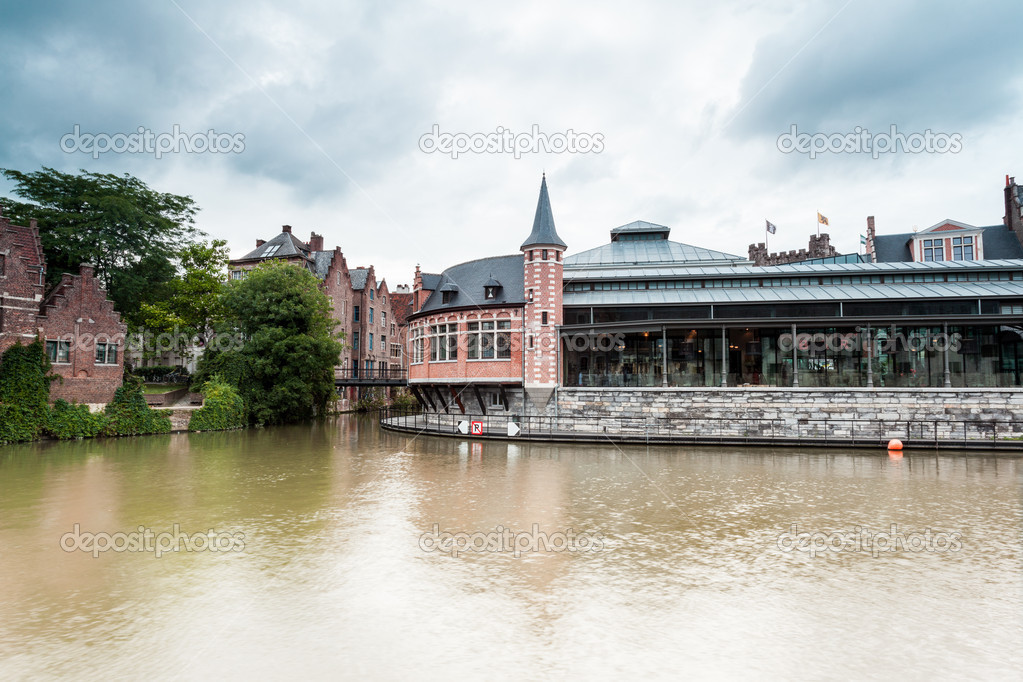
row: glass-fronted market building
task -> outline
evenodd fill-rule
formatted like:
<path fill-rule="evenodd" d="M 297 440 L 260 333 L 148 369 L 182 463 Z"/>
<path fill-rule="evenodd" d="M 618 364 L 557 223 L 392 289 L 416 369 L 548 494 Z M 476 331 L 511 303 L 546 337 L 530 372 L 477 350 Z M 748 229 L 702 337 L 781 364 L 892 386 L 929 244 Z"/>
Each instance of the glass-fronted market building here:
<path fill-rule="evenodd" d="M 561 363 L 563 387 L 714 387 L 718 386 L 843 387 L 1011 387 L 1023 385 L 1023 259 L 916 262 L 825 262 L 756 267 L 742 257 L 668 241 L 669 228 L 639 221 L 612 231 L 612 243 L 565 258 Z"/>

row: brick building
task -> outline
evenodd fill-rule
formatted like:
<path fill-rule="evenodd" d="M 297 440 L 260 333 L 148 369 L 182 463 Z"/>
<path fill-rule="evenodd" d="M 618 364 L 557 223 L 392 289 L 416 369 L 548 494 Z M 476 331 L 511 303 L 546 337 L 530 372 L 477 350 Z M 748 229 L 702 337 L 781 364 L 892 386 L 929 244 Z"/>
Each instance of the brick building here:
<path fill-rule="evenodd" d="M 343 348 L 336 370 L 337 377 L 382 376 L 401 368 L 401 352 L 394 353 L 392 346 L 399 338 L 399 324 L 391 306 L 392 297 L 385 280 L 378 281 L 374 266 L 350 268 L 340 247 L 325 251 L 323 236 L 312 232 L 307 243 L 294 236 L 291 225 L 284 225 L 281 232 L 269 240 L 257 239 L 255 250 L 229 262 L 229 277 L 236 280 L 243 278 L 246 272 L 265 260 L 278 259 L 307 269 L 319 279 L 321 288 L 331 301 L 333 317 L 338 324 L 335 330 L 344 335 Z M 361 388 L 349 386 L 342 393 L 342 409 L 347 409 L 360 395 Z"/>
<path fill-rule="evenodd" d="M 479 413 L 528 410 L 526 396 L 534 405 L 533 411 L 544 409 L 558 381 L 557 354 L 557 326 L 561 324 L 563 280 L 563 256 L 566 245 L 556 232 L 545 176 L 542 180 L 532 231 L 520 247 L 520 254 L 491 257 L 456 265 L 437 275 L 416 270 L 412 299 L 415 311 L 409 318 L 409 383 L 418 400 L 430 409 Z"/>
<path fill-rule="evenodd" d="M 46 264 L 35 220 L 28 227 L 12 225 L 9 220 L 0 216 L 0 354 L 15 343 L 29 343 L 37 338 L 42 339 L 53 366 L 51 370 L 61 378 L 51 385 L 51 399 L 93 404 L 108 403 L 122 382 L 126 328 L 89 265 L 81 265 L 78 275 L 64 274 L 60 282 L 49 292 L 45 292 Z"/>
<path fill-rule="evenodd" d="M 830 236 L 826 232 L 818 235 L 810 235 L 807 249 L 793 250 L 786 252 L 768 253 L 766 243 L 750 244 L 748 249 L 749 259 L 754 265 L 760 266 L 779 265 L 799 262 L 814 259 L 834 257 L 838 255 L 837 250 L 830 243 Z"/>

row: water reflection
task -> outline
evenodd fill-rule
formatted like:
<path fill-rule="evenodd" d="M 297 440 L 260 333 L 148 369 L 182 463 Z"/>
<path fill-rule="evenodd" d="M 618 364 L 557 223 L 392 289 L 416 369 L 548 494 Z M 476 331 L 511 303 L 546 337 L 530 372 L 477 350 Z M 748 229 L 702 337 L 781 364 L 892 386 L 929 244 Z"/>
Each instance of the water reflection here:
<path fill-rule="evenodd" d="M 892 460 L 884 452 L 544 445 L 415 438 L 380 432 L 371 419 L 343 418 L 327 423 L 254 431 L 27 445 L 0 449 L 0 663 L 4 676 L 207 677 L 533 678 L 650 676 L 925 676 L 1006 677 L 1023 666 L 1019 458 L 914 454 Z M 958 531 L 964 544 L 958 552 L 825 552 L 816 556 L 779 550 L 778 538 L 795 524 L 801 530 L 831 533 L 855 528 Z M 185 551 L 157 558 L 150 552 L 62 552 L 57 541 L 77 523 L 86 531 L 127 532 L 138 529 L 244 533 L 244 552 Z M 499 527 L 522 531 L 600 533 L 602 551 L 461 552 L 422 551 L 423 533 L 491 534 Z M 894 640 L 913 638 L 894 658 L 863 654 L 892 650 Z"/>

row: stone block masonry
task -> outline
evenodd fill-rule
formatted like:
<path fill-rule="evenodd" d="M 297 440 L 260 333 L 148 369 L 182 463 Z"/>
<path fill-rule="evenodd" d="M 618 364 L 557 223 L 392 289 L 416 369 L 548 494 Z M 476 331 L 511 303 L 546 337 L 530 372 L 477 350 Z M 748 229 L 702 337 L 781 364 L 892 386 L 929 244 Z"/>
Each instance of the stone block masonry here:
<path fill-rule="evenodd" d="M 564 425 L 576 421 L 579 429 L 603 428 L 639 431 L 650 428 L 667 429 L 676 435 L 790 437 L 813 435 L 823 437 L 848 438 L 855 434 L 864 437 L 918 437 L 924 440 L 974 440 L 990 438 L 995 427 L 999 438 L 1023 435 L 1023 390 L 1001 389 L 834 389 L 722 388 L 612 389 L 562 388 L 546 408 L 545 415 L 560 417 Z"/>

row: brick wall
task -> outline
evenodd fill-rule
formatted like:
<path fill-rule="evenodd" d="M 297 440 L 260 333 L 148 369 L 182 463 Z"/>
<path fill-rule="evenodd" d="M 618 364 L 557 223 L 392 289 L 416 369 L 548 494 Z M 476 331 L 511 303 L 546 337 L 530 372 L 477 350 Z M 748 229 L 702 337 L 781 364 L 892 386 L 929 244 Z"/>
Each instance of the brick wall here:
<path fill-rule="evenodd" d="M 78 275 L 65 274 L 60 283 L 48 296 L 37 319 L 37 325 L 46 340 L 70 340 L 70 352 L 67 361 L 53 364 L 53 372 L 62 378 L 51 386 L 51 399 L 64 399 L 70 402 L 93 403 L 109 402 L 122 382 L 125 344 L 127 329 L 95 277 L 92 266 L 82 265 Z M 112 363 L 98 362 L 96 356 L 97 343 L 117 344 L 116 361 Z"/>
<path fill-rule="evenodd" d="M 526 341 L 524 349 L 525 359 L 524 383 L 528 386 L 553 386 L 558 382 L 557 351 L 558 343 L 556 329 L 562 322 L 563 270 L 562 249 L 548 247 L 526 249 L 524 261 L 524 283 L 527 301 L 524 312 L 524 322 Z M 543 319 L 545 312 L 547 319 L 545 324 Z M 542 258 L 546 251 L 547 259 Z"/>

